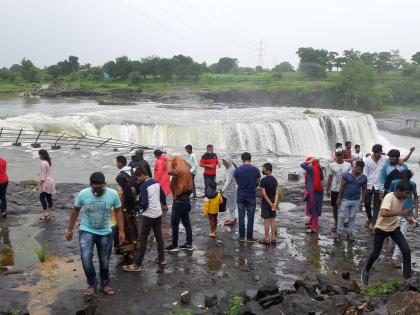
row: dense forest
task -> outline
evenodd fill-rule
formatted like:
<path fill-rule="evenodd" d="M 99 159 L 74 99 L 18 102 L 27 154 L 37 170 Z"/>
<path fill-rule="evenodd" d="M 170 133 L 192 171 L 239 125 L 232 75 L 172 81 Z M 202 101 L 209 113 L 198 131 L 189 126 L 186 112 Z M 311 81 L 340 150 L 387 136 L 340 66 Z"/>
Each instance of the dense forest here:
<path fill-rule="evenodd" d="M 102 65 L 80 64 L 78 56 L 70 56 L 65 60 L 41 69 L 37 67 L 28 59 L 24 58 L 21 62 L 10 67 L 0 69 L 0 92 L 19 91 L 19 88 L 32 83 L 47 83 L 59 87 L 119 87 L 124 86 L 148 90 L 171 89 L 186 87 L 193 88 L 216 89 L 261 90 L 271 93 L 287 90 L 302 94 L 314 92 L 320 92 L 328 97 L 337 108 L 372 110 L 380 110 L 383 105 L 420 106 L 420 52 L 415 53 L 410 60 L 403 59 L 397 49 L 387 52 L 362 52 L 352 49 L 346 50 L 341 53 L 309 47 L 301 47 L 296 52 L 300 60 L 297 70 L 287 61 L 280 63 L 271 69 L 240 67 L 238 58 L 222 57 L 215 63 L 210 65 L 194 61 L 190 56 L 178 55 L 168 58 L 161 58 L 157 56 L 151 56 L 136 60 L 132 60 L 125 56 L 119 57 Z"/>

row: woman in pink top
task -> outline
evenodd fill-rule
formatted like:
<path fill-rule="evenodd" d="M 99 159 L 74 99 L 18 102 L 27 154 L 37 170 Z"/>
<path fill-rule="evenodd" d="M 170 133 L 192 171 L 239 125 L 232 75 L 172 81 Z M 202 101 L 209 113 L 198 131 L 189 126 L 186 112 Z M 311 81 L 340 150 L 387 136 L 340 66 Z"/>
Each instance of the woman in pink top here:
<path fill-rule="evenodd" d="M 7 167 L 7 163 L 5 159 L 1 157 L 0 158 L 0 209 L 1 215 L 5 218 L 7 215 L 7 207 L 6 194 L 9 178 L 8 180 L 8 176 L 6 172 Z"/>
<path fill-rule="evenodd" d="M 47 151 L 43 149 L 38 151 L 41 162 L 41 178 L 38 184 L 38 189 L 40 192 L 40 200 L 42 205 L 43 211 L 41 216 L 41 220 L 50 220 L 52 215 L 51 212 L 53 205 L 52 195 L 56 193 L 54 181 L 52 177 L 51 164 L 51 159 Z"/>
<path fill-rule="evenodd" d="M 170 177 L 167 170 L 167 156 L 163 154 L 163 152 L 159 149 L 154 151 L 154 156 L 155 154 L 156 160 L 154 170 L 154 177 L 159 183 L 161 187 L 165 194 L 166 195 L 171 195 L 172 193 L 170 187 Z"/>

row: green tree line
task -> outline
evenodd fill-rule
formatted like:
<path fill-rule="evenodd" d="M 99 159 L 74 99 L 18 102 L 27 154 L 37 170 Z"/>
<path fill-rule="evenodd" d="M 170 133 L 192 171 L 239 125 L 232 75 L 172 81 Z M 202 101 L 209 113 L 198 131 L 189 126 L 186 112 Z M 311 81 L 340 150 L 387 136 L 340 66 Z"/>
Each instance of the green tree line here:
<path fill-rule="evenodd" d="M 328 91 L 330 97 L 337 108 L 356 109 L 380 109 L 382 105 L 386 103 L 406 105 L 420 105 L 420 51 L 413 54 L 409 60 L 402 58 L 398 50 L 392 50 L 388 52 L 362 52 L 352 49 L 345 50 L 341 53 L 310 47 L 301 47 L 296 52 L 300 60 L 297 70 L 287 61 L 282 62 L 270 69 L 240 67 L 238 59 L 231 57 L 220 58 L 217 62 L 208 66 L 205 62 L 196 62 L 192 57 L 183 55 L 176 55 L 171 58 L 163 58 L 156 56 L 151 56 L 132 61 L 126 56 L 122 56 L 98 66 L 94 66 L 88 63 L 80 65 L 78 56 L 70 56 L 66 59 L 55 64 L 41 69 L 37 67 L 28 59 L 24 58 L 19 64 L 15 64 L 8 68 L 0 68 L 0 82 L 20 83 L 47 82 L 58 83 L 63 80 L 69 81 L 98 80 L 123 81 L 133 85 L 140 85 L 143 81 L 152 79 L 163 81 L 198 81 L 203 73 L 234 74 L 244 75 L 259 72 L 271 72 L 273 80 L 281 85 L 285 75 L 289 72 L 295 72 L 301 74 L 301 80 L 315 81 L 332 81 L 331 86 Z"/>

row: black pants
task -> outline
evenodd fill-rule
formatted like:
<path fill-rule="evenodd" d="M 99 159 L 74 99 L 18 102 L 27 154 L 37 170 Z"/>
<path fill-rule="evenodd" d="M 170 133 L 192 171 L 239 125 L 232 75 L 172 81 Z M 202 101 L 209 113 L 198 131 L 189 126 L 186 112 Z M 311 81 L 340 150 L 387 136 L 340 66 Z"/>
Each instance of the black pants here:
<path fill-rule="evenodd" d="M 171 225 L 172 231 L 172 245 L 178 246 L 179 228 L 179 224 L 181 221 L 185 228 L 186 234 L 186 240 L 185 244 L 192 245 L 192 229 L 190 221 L 189 214 L 191 210 L 191 205 L 188 198 L 188 202 L 174 202 L 172 209 Z"/>
<path fill-rule="evenodd" d="M 0 185 L 0 211 L 6 213 L 7 211 L 6 190 L 7 191 L 8 182 L 1 184 Z"/>
<path fill-rule="evenodd" d="M 374 247 L 372 252 L 369 257 L 366 266 L 366 272 L 370 270 L 373 264 L 379 256 L 381 252 L 384 240 L 389 236 L 395 242 L 400 249 L 402 253 L 403 259 L 403 276 L 406 280 L 411 277 L 411 252 L 408 244 L 406 240 L 401 232 L 399 227 L 394 230 L 395 231 L 390 232 L 386 232 L 380 229 L 375 229 Z"/>
<path fill-rule="evenodd" d="M 209 184 L 211 181 L 215 181 L 216 177 L 216 175 L 209 175 L 205 174 L 203 175 L 204 177 L 204 184 L 205 188 L 204 192 L 205 191 L 209 188 Z"/>
<path fill-rule="evenodd" d="M 40 195 L 40 200 L 43 210 L 45 210 L 49 209 L 53 207 L 52 194 L 49 194 L 45 192 L 41 192 Z"/>
<path fill-rule="evenodd" d="M 379 190 L 375 190 L 374 186 L 372 189 L 368 190 L 368 192 L 365 197 L 364 204 L 368 220 L 372 222 L 372 224 L 375 224 L 378 216 L 381 202 L 379 198 Z M 373 215 L 372 212 L 372 208 L 371 210 L 372 202 L 372 196 L 373 198 Z"/>
<path fill-rule="evenodd" d="M 137 256 L 135 262 L 138 265 L 142 265 L 143 260 L 147 247 L 148 237 L 152 228 L 156 241 L 157 245 L 158 257 L 159 262 L 164 261 L 164 244 L 162 234 L 161 224 L 162 218 L 161 216 L 157 218 L 151 218 L 143 215 L 140 219 L 140 229 L 139 246 L 137 252 Z"/>

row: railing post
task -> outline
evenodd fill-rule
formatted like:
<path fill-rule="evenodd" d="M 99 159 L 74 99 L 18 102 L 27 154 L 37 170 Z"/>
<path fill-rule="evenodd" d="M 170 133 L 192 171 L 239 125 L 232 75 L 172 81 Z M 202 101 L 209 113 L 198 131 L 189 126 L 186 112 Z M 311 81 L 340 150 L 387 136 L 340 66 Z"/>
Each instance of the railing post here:
<path fill-rule="evenodd" d="M 57 145 L 58 141 L 66 134 L 64 132 L 56 141 L 54 145 L 52 146 L 51 147 L 52 150 L 56 150 L 61 149 L 61 146 Z"/>
<path fill-rule="evenodd" d="M 23 130 L 24 129 L 20 129 L 18 136 L 15 142 L 11 144 L 14 146 L 20 146 L 23 145 L 19 142 L 18 142 L 20 137 Z"/>
<path fill-rule="evenodd" d="M 77 150 L 81 150 L 79 149 L 81 148 L 76 146 L 84 139 L 84 136 L 80 137 L 77 143 L 76 143 L 72 149 Z"/>
<path fill-rule="evenodd" d="M 38 139 L 39 139 L 43 131 L 43 129 L 41 129 L 34 143 L 31 144 L 31 147 L 34 148 L 39 148 L 41 147 L 41 143 L 38 143 Z"/>
<path fill-rule="evenodd" d="M 111 138 L 108 139 L 99 145 L 94 148 L 96 149 L 102 146 L 111 140 L 113 139 Z"/>

